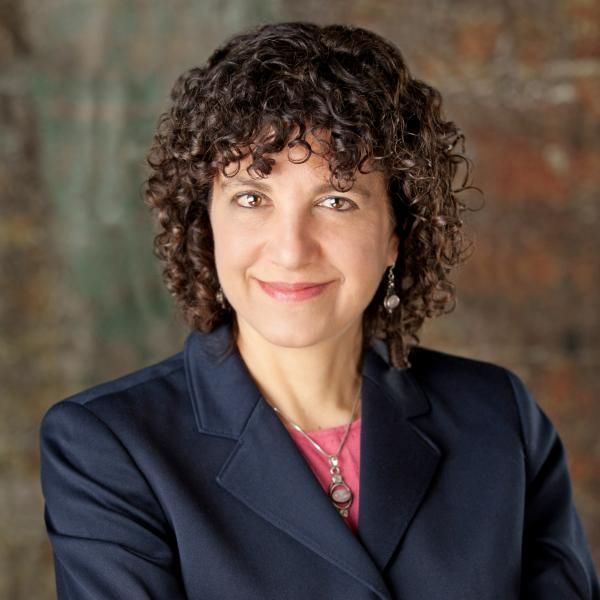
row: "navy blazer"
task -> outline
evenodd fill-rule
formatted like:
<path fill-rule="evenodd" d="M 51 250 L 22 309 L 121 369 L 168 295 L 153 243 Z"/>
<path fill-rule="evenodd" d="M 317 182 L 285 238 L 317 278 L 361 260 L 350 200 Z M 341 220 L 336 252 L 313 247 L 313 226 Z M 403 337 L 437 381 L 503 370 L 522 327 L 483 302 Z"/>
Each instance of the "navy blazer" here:
<path fill-rule="evenodd" d="M 412 350 L 410 370 L 390 368 L 383 343 L 377 342 L 364 354 L 363 367 L 359 526 L 356 534 L 343 522 L 277 415 L 261 396 L 237 351 L 220 360 L 220 351 L 231 335 L 225 326 L 210 334 L 190 333 L 183 352 L 147 368 L 66 399 L 48 410 L 41 427 L 42 484 L 46 502 L 45 519 L 54 554 L 58 599 L 267 600 L 512 600 L 600 600 L 599 588 L 590 552 L 573 500 L 564 449 L 554 427 L 515 375 L 501 367 L 420 348 Z"/>

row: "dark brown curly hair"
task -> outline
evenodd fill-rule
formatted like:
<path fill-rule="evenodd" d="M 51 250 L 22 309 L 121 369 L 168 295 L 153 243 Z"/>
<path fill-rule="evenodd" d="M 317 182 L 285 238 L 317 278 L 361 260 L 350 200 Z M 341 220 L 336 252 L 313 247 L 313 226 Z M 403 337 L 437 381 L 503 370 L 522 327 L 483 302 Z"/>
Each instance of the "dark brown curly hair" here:
<path fill-rule="evenodd" d="M 161 117 L 147 161 L 152 170 L 145 186 L 145 199 L 155 215 L 159 230 L 154 241 L 154 252 L 162 262 L 165 281 L 191 327 L 207 332 L 224 323 L 233 325 L 234 343 L 238 332 L 234 311 L 219 304 L 216 297 L 219 286 L 215 267 L 213 237 L 208 216 L 213 177 L 251 154 L 250 175 L 258 177 L 269 175 L 273 162 L 270 154 L 302 145 L 308 159 L 312 150 L 306 139 L 309 132 L 327 147 L 322 155 L 329 163 L 332 185 L 341 192 L 351 188 L 354 174 L 374 168 L 384 172 L 400 244 L 398 260 L 393 269 L 402 304 L 390 315 L 381 307 L 386 285 L 383 280 L 363 315 L 363 338 L 366 347 L 372 337 L 384 339 L 394 366 L 407 368 L 410 348 L 420 341 L 417 334 L 425 319 L 454 310 L 455 288 L 448 278 L 452 267 L 465 259 L 469 245 L 463 235 L 461 213 L 467 208 L 457 197 L 457 193 L 469 188 L 470 161 L 464 156 L 464 138 L 459 129 L 441 114 L 441 96 L 436 89 L 412 77 L 398 49 L 380 36 L 361 28 L 342 25 L 319 26 L 308 23 L 267 24 L 233 37 L 212 54 L 205 65 L 191 69 L 178 78 L 171 93 L 172 105 Z M 467 168 L 459 189 L 452 188 L 460 164 Z M 326 141 L 318 132 L 328 132 Z"/>

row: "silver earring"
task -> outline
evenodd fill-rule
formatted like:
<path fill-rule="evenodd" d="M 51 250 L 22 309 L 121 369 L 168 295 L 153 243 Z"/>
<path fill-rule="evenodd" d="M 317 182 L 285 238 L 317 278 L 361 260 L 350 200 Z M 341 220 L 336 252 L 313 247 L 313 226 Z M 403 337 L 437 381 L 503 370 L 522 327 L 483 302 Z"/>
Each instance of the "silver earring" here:
<path fill-rule="evenodd" d="M 222 308 L 226 308 L 226 302 L 223 291 L 221 286 L 219 286 L 219 288 L 216 293 L 216 299 Z"/>
<path fill-rule="evenodd" d="M 395 279 L 393 270 L 393 266 L 390 266 L 388 271 L 387 280 L 387 286 L 386 295 L 383 302 L 384 307 L 387 311 L 390 315 L 400 304 L 400 297 L 396 294 L 395 285 Z"/>

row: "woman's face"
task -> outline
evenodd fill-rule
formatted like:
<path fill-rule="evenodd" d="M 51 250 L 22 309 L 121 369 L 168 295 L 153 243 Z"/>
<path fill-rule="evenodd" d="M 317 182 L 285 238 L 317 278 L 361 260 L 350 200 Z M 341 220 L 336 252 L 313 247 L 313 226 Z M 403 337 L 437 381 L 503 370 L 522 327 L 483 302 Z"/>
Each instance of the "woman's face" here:
<path fill-rule="evenodd" d="M 271 175 L 254 181 L 245 171 L 251 160 L 248 156 L 235 177 L 229 178 L 219 173 L 214 180 L 210 216 L 214 240 L 217 273 L 226 298 L 235 310 L 241 335 L 250 328 L 271 344 L 287 347 L 307 347 L 361 328 L 363 312 L 373 297 L 388 265 L 392 265 L 397 257 L 398 239 L 393 230 L 384 178 L 381 172 L 358 174 L 351 190 L 342 194 L 330 186 L 328 162 L 314 153 L 306 163 L 290 163 L 287 150 L 270 156 L 275 160 Z"/>

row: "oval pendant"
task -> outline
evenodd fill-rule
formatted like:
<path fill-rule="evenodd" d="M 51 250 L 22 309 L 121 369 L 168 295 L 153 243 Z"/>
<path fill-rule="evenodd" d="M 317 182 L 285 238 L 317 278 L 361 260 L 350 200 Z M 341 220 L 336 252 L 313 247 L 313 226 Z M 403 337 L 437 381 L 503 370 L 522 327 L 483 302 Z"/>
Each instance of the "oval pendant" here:
<path fill-rule="evenodd" d="M 384 305 L 387 311 L 390 313 L 396 308 L 398 307 L 400 303 L 400 299 L 398 295 L 394 294 L 387 296 L 384 300 Z"/>
<path fill-rule="evenodd" d="M 353 498 L 352 492 L 346 483 L 343 481 L 335 481 L 330 484 L 329 491 L 329 495 L 334 505 L 338 510 L 342 516 L 347 517 L 348 515 L 348 510 L 352 504 Z"/>

